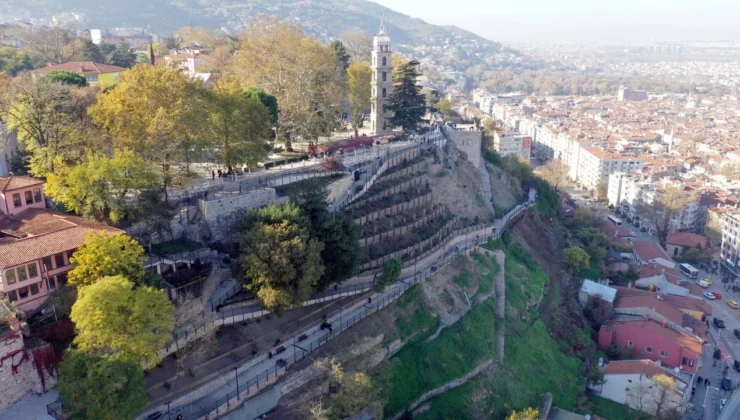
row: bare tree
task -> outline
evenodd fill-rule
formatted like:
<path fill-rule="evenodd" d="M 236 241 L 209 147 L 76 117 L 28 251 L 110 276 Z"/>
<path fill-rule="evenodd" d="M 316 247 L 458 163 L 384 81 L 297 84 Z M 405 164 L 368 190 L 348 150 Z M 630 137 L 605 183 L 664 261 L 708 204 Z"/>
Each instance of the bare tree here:
<path fill-rule="evenodd" d="M 360 31 L 346 33 L 340 36 L 340 39 L 350 57 L 352 62 L 370 62 L 371 58 L 372 44 L 372 38 Z"/>
<path fill-rule="evenodd" d="M 320 397 L 316 400 L 310 402 L 306 409 L 308 413 L 311 420 L 328 420 L 328 409 L 324 406 L 322 397 Z"/>
<path fill-rule="evenodd" d="M 641 412 L 645 411 L 649 404 L 648 390 L 650 390 L 648 382 L 641 382 L 632 385 L 626 395 L 626 401 L 627 405 Z"/>
<path fill-rule="evenodd" d="M 50 62 L 56 64 L 61 64 L 69 61 L 80 55 L 83 44 L 77 39 L 73 28 L 66 26 L 52 26 L 54 27 L 36 28 L 27 31 L 24 35 L 27 43 L 24 48 L 30 52 L 37 60 L 43 63 Z"/>
<path fill-rule="evenodd" d="M 654 223 L 658 239 L 661 245 L 665 246 L 668 233 L 671 227 L 672 220 L 676 217 L 681 215 L 685 207 L 689 204 L 697 201 L 699 194 L 695 191 L 689 191 L 674 187 L 670 187 L 661 191 L 657 191 L 652 204 L 641 202 L 637 207 L 638 212 L 649 219 Z"/>
<path fill-rule="evenodd" d="M 567 183 L 568 179 L 568 166 L 560 160 L 551 160 L 541 167 L 541 177 L 550 183 L 557 190 L 561 186 Z"/>
<path fill-rule="evenodd" d="M 486 420 L 491 418 L 494 407 L 493 404 L 493 399 L 490 391 L 483 387 L 476 390 L 468 399 L 468 418 L 475 420 Z"/>

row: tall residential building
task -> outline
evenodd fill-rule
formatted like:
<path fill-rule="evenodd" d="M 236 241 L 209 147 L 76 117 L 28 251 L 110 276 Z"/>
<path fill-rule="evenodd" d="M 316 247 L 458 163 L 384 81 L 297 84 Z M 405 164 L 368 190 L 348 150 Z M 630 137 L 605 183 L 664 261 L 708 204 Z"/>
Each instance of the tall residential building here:
<path fill-rule="evenodd" d="M 392 64 L 391 39 L 389 33 L 387 33 L 384 22 L 382 20 L 379 30 L 373 37 L 372 64 L 371 62 L 372 74 L 371 103 L 371 127 L 374 133 L 379 134 L 383 134 L 392 131 L 392 127 L 390 123 L 389 99 L 392 92 Z"/>
<path fill-rule="evenodd" d="M 571 177 L 585 188 L 585 189 L 595 191 L 601 182 L 608 182 L 610 174 L 621 172 L 630 173 L 642 170 L 643 161 L 639 157 L 632 155 L 624 155 L 619 153 L 609 152 L 594 146 L 582 146 L 577 160 L 571 160 L 571 172 L 573 175 L 572 166 L 577 165 L 578 169 L 575 173 L 576 177 Z"/>
<path fill-rule="evenodd" d="M 722 234 L 722 242 L 720 256 L 722 272 L 730 275 L 730 280 L 734 281 L 740 278 L 740 263 L 739 259 L 740 251 L 740 212 L 728 212 L 723 215 Z"/>
<path fill-rule="evenodd" d="M 531 137 L 522 134 L 516 131 L 510 131 L 506 132 L 498 132 L 494 133 L 493 148 L 502 156 L 515 156 L 522 160 L 529 161 L 531 157 Z"/>

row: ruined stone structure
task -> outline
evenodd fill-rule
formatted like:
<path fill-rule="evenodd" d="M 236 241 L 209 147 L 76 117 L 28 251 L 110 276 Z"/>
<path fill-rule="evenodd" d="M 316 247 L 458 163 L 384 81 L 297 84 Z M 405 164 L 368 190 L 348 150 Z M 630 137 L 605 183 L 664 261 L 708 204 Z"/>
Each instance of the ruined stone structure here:
<path fill-rule="evenodd" d="M 481 155 L 482 131 L 451 131 L 447 133 L 448 138 L 453 142 L 458 150 L 463 152 L 467 155 L 467 159 L 477 168 L 479 168 L 481 164 Z"/>

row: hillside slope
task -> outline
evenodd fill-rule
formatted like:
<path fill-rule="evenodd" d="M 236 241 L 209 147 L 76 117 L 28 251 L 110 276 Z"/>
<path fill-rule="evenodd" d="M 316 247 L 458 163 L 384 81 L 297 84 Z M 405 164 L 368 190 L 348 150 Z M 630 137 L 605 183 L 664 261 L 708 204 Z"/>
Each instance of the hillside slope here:
<path fill-rule="evenodd" d="M 436 26 L 366 0 L 148 0 L 132 0 L 125 2 L 109 0 L 28 0 L 10 6 L 9 15 L 49 18 L 64 12 L 73 12 L 81 15 L 82 21 L 78 26 L 89 28 L 131 26 L 143 27 L 155 33 L 167 33 L 187 25 L 201 26 L 213 29 L 223 27 L 238 31 L 259 14 L 271 15 L 283 19 L 290 19 L 301 25 L 307 32 L 325 42 L 346 32 L 359 30 L 371 34 L 379 27 L 380 19 L 383 15 L 396 43 L 420 45 L 431 39 L 441 40 L 458 36 L 464 39 L 489 43 L 491 48 L 500 49 L 500 44 L 488 41 L 472 33 L 456 27 Z"/>

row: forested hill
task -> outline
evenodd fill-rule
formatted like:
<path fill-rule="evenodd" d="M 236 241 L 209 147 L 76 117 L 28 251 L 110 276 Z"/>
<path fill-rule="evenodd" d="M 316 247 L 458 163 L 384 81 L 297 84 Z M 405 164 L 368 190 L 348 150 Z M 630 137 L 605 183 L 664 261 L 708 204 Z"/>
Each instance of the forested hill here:
<path fill-rule="evenodd" d="M 264 14 L 292 20 L 301 25 L 307 32 L 323 41 L 338 37 L 343 33 L 360 30 L 370 34 L 377 30 L 382 15 L 396 42 L 414 45 L 424 45 L 432 39 L 437 40 L 459 36 L 469 41 L 483 41 L 495 49 L 500 48 L 500 44 L 488 41 L 474 34 L 459 28 L 433 25 L 397 12 L 373 2 L 362 0 L 125 0 L 23 0 L 10 6 L 10 16 L 28 16 L 36 18 L 48 18 L 66 12 L 73 12 L 82 20 L 76 26 L 87 28 L 102 28 L 128 26 L 143 27 L 154 33 L 166 34 L 184 26 L 200 26 L 213 29 L 223 27 L 236 32 L 242 28 L 257 15 Z"/>

